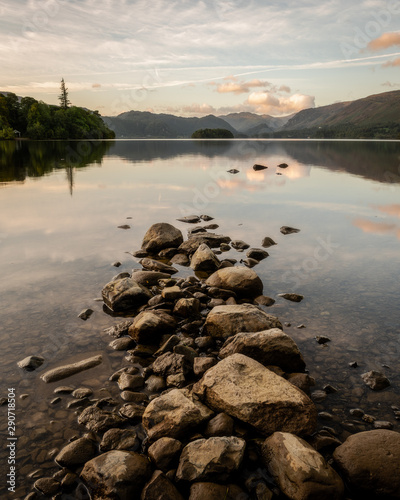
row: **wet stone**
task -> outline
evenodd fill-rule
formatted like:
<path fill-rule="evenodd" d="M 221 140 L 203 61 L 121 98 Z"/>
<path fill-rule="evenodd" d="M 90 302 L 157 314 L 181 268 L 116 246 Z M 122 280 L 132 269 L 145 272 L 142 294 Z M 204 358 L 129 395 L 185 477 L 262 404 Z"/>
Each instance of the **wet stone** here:
<path fill-rule="evenodd" d="M 50 496 L 55 494 L 59 491 L 60 487 L 60 482 L 57 481 L 51 477 L 45 477 L 39 479 L 35 481 L 34 486 L 37 490 L 45 495 L 46 495 Z"/>
<path fill-rule="evenodd" d="M 104 435 L 100 444 L 100 448 L 101 452 L 108 451 L 115 449 L 120 450 L 129 450 L 136 451 L 138 448 L 140 443 L 137 434 L 134 430 L 124 429 L 109 429 Z"/>
<path fill-rule="evenodd" d="M 373 390 L 376 391 L 382 390 L 389 386 L 390 386 L 390 381 L 383 373 L 372 370 L 361 375 L 361 377 L 365 384 Z"/>
<path fill-rule="evenodd" d="M 122 417 L 115 413 L 108 412 L 99 408 L 95 406 L 90 406 L 83 411 L 78 418 L 78 423 L 85 425 L 86 429 L 90 431 L 97 432 L 104 432 L 109 429 L 115 427 L 120 427 L 125 421 Z"/>
<path fill-rule="evenodd" d="M 17 363 L 18 367 L 23 369 L 27 371 L 32 371 L 40 367 L 44 362 L 45 361 L 43 357 L 39 356 L 28 356 L 22 360 Z"/>
<path fill-rule="evenodd" d="M 137 421 L 141 420 L 142 417 L 145 409 L 142 405 L 133 403 L 125 403 L 119 410 L 119 414 L 126 419 L 133 421 Z"/>
<path fill-rule="evenodd" d="M 129 337 L 122 337 L 116 339 L 109 343 L 109 346 L 113 349 L 119 351 L 127 350 L 131 348 L 135 345 L 135 342 Z"/>
<path fill-rule="evenodd" d="M 315 338 L 318 343 L 321 344 L 326 344 L 326 343 L 331 341 L 331 339 L 325 336 L 316 336 Z"/>
<path fill-rule="evenodd" d="M 105 332 L 106 333 L 113 337 L 118 338 L 122 336 L 128 335 L 129 327 L 131 326 L 132 322 L 131 320 L 127 320 L 122 322 L 121 322 L 116 325 L 113 326 L 104 330 Z"/>
<path fill-rule="evenodd" d="M 283 226 L 280 228 L 280 232 L 285 235 L 296 233 L 300 232 L 300 229 L 295 228 L 288 226 Z"/>
<path fill-rule="evenodd" d="M 91 317 L 91 315 L 95 312 L 91 309 L 89 308 L 80 312 L 78 315 L 79 318 L 85 321 Z"/>
<path fill-rule="evenodd" d="M 82 387 L 75 389 L 72 393 L 72 397 L 79 399 L 86 398 L 92 395 L 93 393 L 93 391 L 89 388 Z"/>

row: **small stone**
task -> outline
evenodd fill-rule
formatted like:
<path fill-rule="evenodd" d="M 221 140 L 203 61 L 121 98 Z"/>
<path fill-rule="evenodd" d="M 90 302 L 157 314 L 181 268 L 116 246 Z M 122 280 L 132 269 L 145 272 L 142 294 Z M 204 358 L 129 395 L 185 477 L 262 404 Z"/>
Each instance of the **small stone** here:
<path fill-rule="evenodd" d="M 336 393 L 337 391 L 337 389 L 331 385 L 330 384 L 323 386 L 323 390 L 328 394 Z"/>
<path fill-rule="evenodd" d="M 194 359 L 193 370 L 194 374 L 199 377 L 201 377 L 208 369 L 217 364 L 217 360 L 215 358 L 211 357 L 197 357 Z"/>
<path fill-rule="evenodd" d="M 383 373 L 372 370 L 361 375 L 361 377 L 365 384 L 369 386 L 372 390 L 377 391 L 382 390 L 390 385 L 390 381 Z"/>
<path fill-rule="evenodd" d="M 275 300 L 274 299 L 264 295 L 260 295 L 254 299 L 254 304 L 268 307 L 272 306 L 275 302 Z"/>
<path fill-rule="evenodd" d="M 34 486 L 37 490 L 45 495 L 51 496 L 56 494 L 59 491 L 60 487 L 60 482 L 57 481 L 50 477 L 45 477 L 37 480 L 34 484 Z"/>
<path fill-rule="evenodd" d="M 207 437 L 220 436 L 230 436 L 233 434 L 234 426 L 234 420 L 230 416 L 225 413 L 219 413 L 209 421 L 205 430 L 203 434 Z"/>
<path fill-rule="evenodd" d="M 384 429 L 391 430 L 393 429 L 393 425 L 392 423 L 388 421 L 383 421 L 377 420 L 375 421 L 374 421 L 373 425 L 375 429 Z"/>
<path fill-rule="evenodd" d="M 362 418 L 362 419 L 364 422 L 372 424 L 373 423 L 377 420 L 376 419 L 374 416 L 366 414 L 364 414 Z"/>
<path fill-rule="evenodd" d="M 135 451 L 139 446 L 139 440 L 137 434 L 134 430 L 126 429 L 109 429 L 104 435 L 100 444 L 100 450 L 104 452 L 105 451 L 109 451 L 114 449 L 119 450 L 130 450 Z"/>
<path fill-rule="evenodd" d="M 301 302 L 304 298 L 304 296 L 299 294 L 291 293 L 281 293 L 283 294 L 278 294 L 278 296 L 283 298 L 289 301 L 296 302 Z"/>
<path fill-rule="evenodd" d="M 296 328 L 301 329 L 303 329 L 307 327 L 303 324 L 298 325 Z"/>
<path fill-rule="evenodd" d="M 69 394 L 73 392 L 74 390 L 74 388 L 69 386 L 60 386 L 53 390 L 53 392 L 56 394 L 60 394 L 64 393 L 65 394 Z"/>
<path fill-rule="evenodd" d="M 283 226 L 280 228 L 280 232 L 285 235 L 296 233 L 300 232 L 300 229 L 295 228 L 288 226 Z"/>
<path fill-rule="evenodd" d="M 269 167 L 259 164 L 254 164 L 253 166 L 253 170 L 256 171 L 258 171 L 263 170 L 268 168 Z"/>
<path fill-rule="evenodd" d="M 269 248 L 271 246 L 277 245 L 277 244 L 273 239 L 269 237 L 265 237 L 262 241 L 262 247 L 267 248 Z"/>
<path fill-rule="evenodd" d="M 182 443 L 178 440 L 173 438 L 167 437 L 162 437 L 153 443 L 148 449 L 148 454 L 150 458 L 157 468 L 165 472 L 171 469 L 172 467 L 177 466 L 180 453 L 182 449 Z"/>
<path fill-rule="evenodd" d="M 353 408 L 355 409 L 350 409 L 349 413 L 354 417 L 359 418 L 363 418 L 365 411 L 359 408 Z"/>
<path fill-rule="evenodd" d="M 72 396 L 77 399 L 87 398 L 93 394 L 93 391 L 89 388 L 81 387 L 76 389 L 72 392 Z"/>
<path fill-rule="evenodd" d="M 72 468 L 82 465 L 95 456 L 97 452 L 95 442 L 87 437 L 83 437 L 71 442 L 65 446 L 55 458 L 56 462 L 63 467 Z"/>
<path fill-rule="evenodd" d="M 331 339 L 325 336 L 316 336 L 315 338 L 318 343 L 320 344 L 324 344 L 331 341 Z"/>
<path fill-rule="evenodd" d="M 258 248 L 251 248 L 246 252 L 246 256 L 249 258 L 254 259 L 258 261 L 260 261 L 268 257 L 270 255 L 265 250 Z"/>
<path fill-rule="evenodd" d="M 227 171 L 228 173 L 235 174 L 239 173 L 239 170 L 235 169 L 231 169 Z"/>
<path fill-rule="evenodd" d="M 114 267 L 118 267 L 117 268 L 121 266 L 123 264 L 119 261 L 116 261 L 112 263 L 113 268 Z"/>
<path fill-rule="evenodd" d="M 113 349 L 119 351 L 127 350 L 132 348 L 135 344 L 134 340 L 130 337 L 122 337 L 116 339 L 109 343 L 109 346 Z"/>
<path fill-rule="evenodd" d="M 286 163 L 282 163 L 278 165 L 278 167 L 283 169 L 288 167 L 288 164 Z"/>
<path fill-rule="evenodd" d="M 358 363 L 355 361 L 351 362 L 349 364 L 350 367 L 354 368 L 358 367 Z"/>
<path fill-rule="evenodd" d="M 78 317 L 83 320 L 85 321 L 90 318 L 94 311 L 91 309 L 89 308 L 84 310 L 79 313 Z"/>
<path fill-rule="evenodd" d="M 44 362 L 44 358 L 39 356 L 28 356 L 22 360 L 17 363 L 18 367 L 23 369 L 27 371 L 32 371 L 41 366 Z"/>
<path fill-rule="evenodd" d="M 239 250 L 244 250 L 250 248 L 250 245 L 245 242 L 242 240 L 233 240 L 232 242 L 231 240 L 231 245 L 234 249 Z"/>
<path fill-rule="evenodd" d="M 125 225 L 116 226 L 119 228 L 125 230 L 127 230 L 131 228 L 131 226 L 127 224 L 123 224 Z"/>

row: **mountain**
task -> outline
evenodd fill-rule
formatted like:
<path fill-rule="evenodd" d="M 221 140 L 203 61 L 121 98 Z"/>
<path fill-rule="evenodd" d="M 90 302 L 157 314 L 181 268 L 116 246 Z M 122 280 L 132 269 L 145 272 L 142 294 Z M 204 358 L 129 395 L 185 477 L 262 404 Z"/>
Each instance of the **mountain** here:
<path fill-rule="evenodd" d="M 117 138 L 190 138 L 193 132 L 200 129 L 210 128 L 211 129 L 217 128 L 229 130 L 236 137 L 237 131 L 228 123 L 222 119 L 213 115 L 209 115 L 201 118 L 194 117 L 190 118 L 186 118 L 168 114 L 156 114 L 148 112 L 130 111 L 121 114 L 116 117 L 104 117 L 103 119 L 107 126 L 116 133 Z"/>
<path fill-rule="evenodd" d="M 398 138 L 400 133 L 400 91 L 392 91 L 373 95 L 358 100 L 339 103 L 300 111 L 285 124 L 281 131 L 309 133 L 314 137 L 325 133 L 334 137 L 388 137 Z"/>
<path fill-rule="evenodd" d="M 250 136 L 255 136 L 264 133 L 269 133 L 282 128 L 290 118 L 294 117 L 294 114 L 282 117 L 273 117 L 269 115 L 260 115 L 248 112 L 241 112 L 237 113 L 233 113 L 226 115 L 218 116 L 228 123 L 240 133 Z"/>

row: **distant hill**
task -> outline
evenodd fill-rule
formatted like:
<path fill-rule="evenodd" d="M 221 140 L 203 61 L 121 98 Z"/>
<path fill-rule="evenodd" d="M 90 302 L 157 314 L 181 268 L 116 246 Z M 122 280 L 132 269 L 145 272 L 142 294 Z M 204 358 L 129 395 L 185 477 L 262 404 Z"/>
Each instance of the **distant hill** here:
<path fill-rule="evenodd" d="M 200 129 L 227 129 L 236 137 L 238 132 L 227 122 L 213 115 L 209 115 L 201 118 L 194 117 L 190 118 L 186 118 L 168 114 L 157 114 L 148 112 L 131 111 L 120 114 L 116 117 L 104 117 L 103 120 L 110 129 L 113 130 L 118 138 L 190 138 L 193 133 Z"/>
<path fill-rule="evenodd" d="M 281 129 L 294 114 L 282 117 L 273 117 L 269 115 L 260 115 L 248 112 L 242 112 L 238 113 L 233 113 L 226 115 L 219 116 L 219 118 L 223 119 L 233 127 L 240 133 L 247 135 L 251 137 L 260 135 L 266 133 L 270 133 Z"/>
<path fill-rule="evenodd" d="M 312 109 L 303 110 L 299 112 L 287 122 L 281 130 L 282 133 L 293 133 L 292 136 L 303 136 L 307 134 L 316 137 L 375 137 L 400 138 L 400 91 L 391 91 L 373 95 L 358 100 L 333 104 Z"/>

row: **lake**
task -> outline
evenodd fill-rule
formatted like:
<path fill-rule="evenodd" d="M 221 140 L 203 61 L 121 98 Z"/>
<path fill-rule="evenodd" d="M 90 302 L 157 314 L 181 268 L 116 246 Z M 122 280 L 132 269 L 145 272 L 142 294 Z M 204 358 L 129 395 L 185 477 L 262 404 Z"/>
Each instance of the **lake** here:
<path fill-rule="evenodd" d="M 190 214 L 209 214 L 219 226 L 216 232 L 258 247 L 267 235 L 278 244 L 267 249 L 270 255 L 254 268 L 264 283 L 264 293 L 277 301 L 265 311 L 278 316 L 302 352 L 317 392 L 328 384 L 337 390 L 316 404 L 319 410 L 331 413 L 331 419 L 319 423 L 333 428 L 341 440 L 351 433 L 373 427 L 349 414 L 351 408 L 361 408 L 374 418 L 390 422 L 395 430 L 400 430 L 392 407 L 400 406 L 400 286 L 400 154 L 399 141 L 310 141 L 264 140 L 202 141 L 131 140 L 106 142 L 0 142 L 0 287 L 1 397 L 7 397 L 7 389 L 14 388 L 17 398 L 16 419 L 17 435 L 18 493 L 12 498 L 23 498 L 37 478 L 57 472 L 53 457 L 72 437 L 84 434 L 77 422 L 78 409 L 66 408 L 66 399 L 55 400 L 54 388 L 60 385 L 91 387 L 95 397 L 119 396 L 118 387 L 107 378 L 125 363 L 124 353 L 107 347 L 112 338 L 103 330 L 118 321 L 104 312 L 100 298 L 102 287 L 118 273 L 141 267 L 131 253 L 140 248 L 144 233 L 154 222 L 168 222 L 181 229 L 185 236 L 192 225 L 175 220 Z M 46 384 L 39 378 L 43 370 L 101 353 L 104 363 L 93 369 L 55 384 Z M 380 393 L 370 390 L 361 379 L 361 374 L 370 370 L 383 371 L 392 385 Z M 45 357 L 45 364 L 35 372 L 23 372 L 16 363 L 31 354 Z M 304 301 L 295 304 L 277 296 L 287 291 L 304 295 Z M 7 435 L 7 406 L 2 405 L 0 427 L 2 435 Z M 77 317 L 84 308 L 92 308 L 95 312 L 86 322 Z M 300 233 L 285 235 L 279 233 L 282 225 L 300 229 Z M 233 249 L 223 256 L 240 259 L 245 257 Z M 4 444 L 0 454 L 2 472 L 7 458 Z M 314 337 L 327 336 L 331 341 L 320 345 Z M 190 275 L 190 269 L 178 266 L 182 277 Z M 7 493 L 2 476 L 0 494 L 3 499 Z M 266 170 L 254 171 L 253 164 L 269 166 Z M 276 166 L 287 162 L 285 170 Z M 115 260 L 123 264 L 117 270 Z"/>

